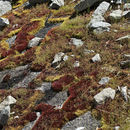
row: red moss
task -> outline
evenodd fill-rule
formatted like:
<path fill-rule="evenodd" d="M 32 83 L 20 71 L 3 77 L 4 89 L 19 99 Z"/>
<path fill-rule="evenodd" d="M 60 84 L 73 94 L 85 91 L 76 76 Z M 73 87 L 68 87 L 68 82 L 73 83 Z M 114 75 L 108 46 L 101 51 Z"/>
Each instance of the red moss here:
<path fill-rule="evenodd" d="M 27 114 L 24 118 L 24 119 L 29 121 L 30 122 L 31 122 L 35 120 L 36 120 L 37 116 L 35 112 L 31 112 Z"/>
<path fill-rule="evenodd" d="M 60 110 L 58 110 L 52 109 L 52 110 L 42 113 L 42 114 L 39 119 L 36 123 L 34 127 L 33 126 L 32 130 L 41 130 L 48 129 L 46 130 L 57 128 L 61 128 L 65 123 L 64 112 Z"/>
<path fill-rule="evenodd" d="M 38 104 L 35 108 L 35 111 L 41 112 L 45 112 L 44 113 L 49 111 L 53 109 L 54 107 L 50 105 L 43 103 Z"/>
<path fill-rule="evenodd" d="M 74 70 L 76 74 L 77 78 L 78 77 L 84 76 L 85 72 L 84 72 L 83 68 L 77 67 L 79 68 L 75 68 Z"/>
<path fill-rule="evenodd" d="M 60 91 L 64 88 L 63 87 L 71 83 L 74 79 L 74 77 L 69 75 L 66 75 L 62 77 L 58 80 L 53 82 L 52 84 L 52 88 L 56 91 Z"/>

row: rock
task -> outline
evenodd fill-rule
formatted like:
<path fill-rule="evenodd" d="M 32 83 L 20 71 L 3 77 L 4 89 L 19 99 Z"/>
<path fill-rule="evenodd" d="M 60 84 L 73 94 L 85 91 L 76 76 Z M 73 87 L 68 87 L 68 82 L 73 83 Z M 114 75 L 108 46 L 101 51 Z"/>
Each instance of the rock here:
<path fill-rule="evenodd" d="M 36 90 L 40 90 L 44 93 L 49 90 L 51 89 L 51 83 L 45 82 L 41 85 L 41 87 L 36 88 Z"/>
<path fill-rule="evenodd" d="M 12 10 L 12 7 L 10 2 L 6 1 L 0 1 L 0 16 L 4 15 L 6 13 L 11 10 Z"/>
<path fill-rule="evenodd" d="M 51 0 L 52 2 L 50 5 L 51 8 L 54 9 L 58 9 L 62 6 L 64 6 L 64 0 Z"/>
<path fill-rule="evenodd" d="M 92 50 L 84 49 L 84 54 L 86 55 L 92 53 L 94 53 L 94 51 Z"/>
<path fill-rule="evenodd" d="M 119 9 L 117 10 L 115 10 L 111 12 L 109 16 L 110 18 L 110 19 L 114 20 L 118 20 L 121 19 L 123 11 Z"/>
<path fill-rule="evenodd" d="M 72 66 L 76 67 L 79 67 L 80 65 L 79 61 L 75 61 L 74 65 Z"/>
<path fill-rule="evenodd" d="M 0 129 L 2 127 L 3 128 L 7 123 L 9 116 L 10 111 L 10 107 L 8 106 L 6 107 L 4 108 L 6 109 L 1 110 L 0 113 Z"/>
<path fill-rule="evenodd" d="M 54 59 L 52 63 L 53 65 L 58 63 L 61 62 L 64 55 L 64 53 L 62 52 L 57 53 L 54 57 Z"/>
<path fill-rule="evenodd" d="M 34 79 L 41 73 L 39 72 L 27 72 L 29 73 L 25 76 L 24 77 L 22 80 L 22 81 L 19 82 L 13 86 L 14 88 L 23 87 L 27 88 L 29 83 Z"/>
<path fill-rule="evenodd" d="M 81 39 L 71 38 L 70 43 L 68 44 L 72 44 L 76 46 L 77 48 L 82 46 L 84 43 Z"/>
<path fill-rule="evenodd" d="M 93 17 L 98 15 L 103 16 L 109 8 L 110 4 L 110 3 L 104 1 L 104 2 L 101 3 L 94 12 L 92 16 L 93 16 Z"/>
<path fill-rule="evenodd" d="M 125 60 L 127 61 L 122 61 L 120 64 L 121 68 L 123 69 L 130 68 L 130 60 Z"/>
<path fill-rule="evenodd" d="M 87 26 L 90 30 L 94 30 L 94 33 L 99 34 L 103 33 L 104 31 L 108 31 L 111 29 L 109 27 L 112 25 L 106 22 L 105 21 L 104 17 L 103 16 L 106 12 L 108 9 L 110 5 L 108 2 L 102 2 L 97 8 L 94 12 L 92 16 L 93 16 L 88 25 Z"/>
<path fill-rule="evenodd" d="M 56 93 L 51 99 L 46 101 L 46 103 L 50 105 L 55 106 L 56 109 L 61 109 L 65 101 L 67 100 L 68 96 L 67 91 L 61 91 L 63 92 Z"/>
<path fill-rule="evenodd" d="M 130 3 L 125 3 L 124 6 L 124 10 L 130 10 Z"/>
<path fill-rule="evenodd" d="M 0 110 L 4 109 L 5 107 L 11 105 L 11 104 L 15 104 L 16 103 L 16 99 L 9 95 L 10 96 L 6 96 L 8 97 L 1 103 L 0 104 Z"/>
<path fill-rule="evenodd" d="M 33 39 L 29 41 L 28 48 L 35 47 L 33 46 L 38 46 L 42 39 L 43 38 L 36 37 L 34 38 Z"/>
<path fill-rule="evenodd" d="M 101 85 L 108 83 L 110 79 L 109 77 L 105 77 L 101 78 L 101 80 L 99 82 L 100 86 Z"/>
<path fill-rule="evenodd" d="M 63 57 L 63 61 L 67 61 L 69 58 L 70 57 L 66 55 Z"/>
<path fill-rule="evenodd" d="M 101 34 L 102 33 L 106 31 L 110 31 L 110 28 L 108 28 L 112 25 L 106 22 L 95 22 L 93 23 L 88 27 L 91 28 L 93 30 L 100 30 Z"/>
<path fill-rule="evenodd" d="M 100 56 L 101 55 L 97 54 L 91 59 L 93 63 L 94 62 L 100 62 L 101 60 Z"/>
<path fill-rule="evenodd" d="M 74 130 L 85 130 L 85 127 L 79 127 Z"/>
<path fill-rule="evenodd" d="M 120 126 L 115 126 L 114 130 L 120 130 Z"/>
<path fill-rule="evenodd" d="M 88 26 L 91 26 L 93 23 L 98 22 L 105 22 L 105 20 L 103 16 L 99 15 L 92 17 L 91 21 L 89 22 Z"/>
<path fill-rule="evenodd" d="M 130 60 L 130 54 L 124 54 L 124 59 Z"/>
<path fill-rule="evenodd" d="M 106 88 L 104 89 L 99 93 L 94 96 L 95 101 L 99 104 L 103 104 L 107 98 L 109 98 L 114 99 L 116 92 L 114 89 L 110 88 Z"/>
<path fill-rule="evenodd" d="M 130 10 L 128 11 L 124 11 L 123 14 L 122 14 L 125 19 L 130 19 Z"/>
<path fill-rule="evenodd" d="M 124 36 L 122 37 L 117 39 L 116 41 L 120 41 L 126 39 L 130 39 L 130 35 L 126 35 L 128 36 Z"/>
<path fill-rule="evenodd" d="M 15 42 L 17 36 L 15 35 L 10 38 L 5 41 L 9 43 L 9 47 L 11 47 Z"/>
<path fill-rule="evenodd" d="M 125 11 L 123 12 L 122 10 L 118 9 L 119 10 L 115 10 L 111 13 L 110 14 L 109 16 L 110 20 L 114 21 L 118 21 L 122 18 L 125 17 L 123 18 L 129 19 L 130 17 L 130 11 Z"/>
<path fill-rule="evenodd" d="M 74 8 L 76 12 L 80 12 L 87 9 L 91 9 L 89 8 L 91 7 L 96 3 L 100 1 L 101 0 L 80 0 L 80 1 Z"/>
<path fill-rule="evenodd" d="M 6 27 L 8 24 L 9 26 L 9 22 L 8 19 L 4 18 L 0 18 L 0 30 L 3 30 L 5 26 Z"/>
<path fill-rule="evenodd" d="M 122 44 L 127 43 L 129 44 L 130 40 L 130 35 L 125 35 L 127 36 L 124 36 L 120 38 L 119 38 L 115 40 Z"/>
<path fill-rule="evenodd" d="M 124 98 L 125 101 L 128 102 L 128 96 L 127 92 L 128 90 L 127 86 L 125 86 L 119 87 L 118 85 L 118 89 L 121 93 Z"/>
<path fill-rule="evenodd" d="M 38 119 L 39 119 L 40 115 L 40 113 L 38 112 L 35 114 L 37 115 L 37 119 L 34 121 L 29 123 L 25 126 L 24 127 L 22 130 L 31 130 L 35 124 Z"/>
<path fill-rule="evenodd" d="M 32 5 L 40 4 L 45 3 L 50 3 L 52 1 L 50 0 L 29 0 L 29 4 Z"/>
<path fill-rule="evenodd" d="M 96 130 L 96 129 L 100 124 L 91 114 L 91 112 L 88 112 L 84 114 L 71 121 L 70 121 L 64 125 L 62 129 L 60 130 L 80 130 L 78 129 L 82 130 Z M 83 128 L 84 126 L 84 129 Z"/>
<path fill-rule="evenodd" d="M 0 72 L 0 89 L 8 89 L 15 86 L 17 84 L 25 78 L 27 77 L 25 77 L 29 71 L 29 65 L 24 65 L 26 66 L 20 66 L 13 69 L 10 69 L 3 71 Z M 30 79 L 26 79 L 27 81 L 26 82 Z"/>

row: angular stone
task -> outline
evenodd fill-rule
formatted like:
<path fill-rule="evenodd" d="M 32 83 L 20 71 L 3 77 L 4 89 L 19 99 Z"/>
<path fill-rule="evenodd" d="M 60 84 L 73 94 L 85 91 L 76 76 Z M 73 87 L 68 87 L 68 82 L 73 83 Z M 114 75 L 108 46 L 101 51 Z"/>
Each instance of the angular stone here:
<path fill-rule="evenodd" d="M 123 12 L 122 10 L 118 9 L 119 10 L 115 10 L 111 12 L 109 16 L 110 18 L 110 19 L 114 20 L 118 20 L 121 19 Z"/>
<path fill-rule="evenodd" d="M 81 66 L 80 65 L 80 62 L 79 61 L 75 61 L 74 65 L 72 66 L 77 67 Z"/>
<path fill-rule="evenodd" d="M 53 64 L 60 62 L 61 62 L 64 55 L 64 53 L 62 52 L 57 53 L 54 57 L 54 59 L 52 63 Z"/>
<path fill-rule="evenodd" d="M 11 96 L 10 95 L 8 96 L 7 97 L 1 104 L 0 102 L 0 110 L 4 109 L 5 107 L 11 105 L 11 104 L 15 104 L 17 100 Z"/>
<path fill-rule="evenodd" d="M 114 99 L 116 92 L 114 89 L 110 88 L 106 88 L 104 89 L 99 93 L 94 96 L 95 101 L 99 104 L 100 104 L 104 103 L 107 98 L 109 98 Z"/>
<path fill-rule="evenodd" d="M 80 12 L 87 9 L 91 9 L 89 8 L 91 7 L 96 3 L 100 1 L 101 0 L 80 0 L 80 2 L 74 7 L 75 11 Z"/>
<path fill-rule="evenodd" d="M 52 1 L 50 0 L 29 0 L 29 4 L 32 5 L 40 4 L 45 3 L 50 3 Z"/>
<path fill-rule="evenodd" d="M 9 23 L 8 19 L 4 18 L 0 18 L 0 30 L 3 30 L 5 26 L 9 25 Z"/>
<path fill-rule="evenodd" d="M 68 44 L 72 44 L 76 46 L 77 48 L 82 46 L 84 43 L 81 39 L 71 38 L 70 43 Z"/>
<path fill-rule="evenodd" d="M 96 16 L 99 15 L 103 16 L 109 8 L 110 4 L 110 3 L 104 1 L 104 2 L 101 3 L 94 12 L 92 16 Z"/>
<path fill-rule="evenodd" d="M 98 54 L 96 54 L 92 59 L 93 62 L 100 62 L 101 60 L 100 55 Z"/>
<path fill-rule="evenodd" d="M 28 47 L 30 48 L 36 46 L 38 46 L 40 42 L 42 39 L 43 38 L 36 37 L 34 38 L 33 39 L 29 41 Z"/>
<path fill-rule="evenodd" d="M 105 77 L 101 78 L 101 80 L 99 82 L 100 86 L 101 85 L 108 83 L 110 79 L 109 77 Z"/>
<path fill-rule="evenodd" d="M 0 111 L 0 128 L 5 126 L 7 123 L 9 117 L 10 109 L 8 108 L 7 107 L 10 107 L 8 106 L 4 109 Z"/>
<path fill-rule="evenodd" d="M 122 61 L 120 64 L 121 68 L 123 69 L 130 68 L 130 60 L 125 60 L 127 61 Z"/>
<path fill-rule="evenodd" d="M 96 130 L 96 129 L 100 124 L 91 114 L 91 112 L 88 112 L 84 114 L 71 121 L 70 121 L 63 126 L 61 130 L 78 130 L 80 127 L 80 130 L 84 127 L 85 128 L 81 130 Z"/>
<path fill-rule="evenodd" d="M 0 16 L 4 15 L 6 13 L 11 10 L 12 10 L 12 7 L 10 2 L 6 1 L 0 1 Z"/>
<path fill-rule="evenodd" d="M 99 28 L 105 29 L 105 30 L 109 28 L 109 27 L 112 25 L 106 22 L 96 22 L 94 23 L 90 26 L 90 27 L 94 29 Z"/>
<path fill-rule="evenodd" d="M 128 96 L 127 92 L 128 90 L 127 86 L 125 86 L 119 87 L 118 85 L 118 89 L 121 93 L 124 98 L 125 101 L 128 102 Z"/>
<path fill-rule="evenodd" d="M 124 3 L 124 9 L 127 10 L 127 9 L 130 10 L 130 3 L 126 3 L 125 5 Z"/>
<path fill-rule="evenodd" d="M 64 6 L 64 0 L 51 0 L 52 2 L 50 5 L 51 8 L 54 9 L 58 9 L 62 6 Z"/>

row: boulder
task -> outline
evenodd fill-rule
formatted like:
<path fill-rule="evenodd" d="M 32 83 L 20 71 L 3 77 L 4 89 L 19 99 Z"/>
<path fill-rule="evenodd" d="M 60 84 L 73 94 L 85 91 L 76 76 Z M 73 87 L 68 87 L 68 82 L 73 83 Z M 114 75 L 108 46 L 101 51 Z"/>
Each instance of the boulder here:
<path fill-rule="evenodd" d="M 94 12 L 92 16 L 96 16 L 99 15 L 103 16 L 109 8 L 110 7 L 110 3 L 104 1 L 104 2 L 101 3 Z"/>
<path fill-rule="evenodd" d="M 76 12 L 80 12 L 87 9 L 91 9 L 89 8 L 91 7 L 96 3 L 102 1 L 100 0 L 80 0 L 80 1 L 74 8 Z"/>
<path fill-rule="evenodd" d="M 85 130 L 96 130 L 97 127 L 101 125 L 100 124 L 92 115 L 90 111 L 86 112 L 85 114 L 83 114 L 80 116 L 71 121 L 70 121 L 63 126 L 61 130 L 82 130 L 80 129 Z"/>
<path fill-rule="evenodd" d="M 4 26 L 5 28 L 8 24 L 9 26 L 9 20 L 5 18 L 0 18 L 0 31 L 4 29 Z"/>
<path fill-rule="evenodd" d="M 114 89 L 110 88 L 106 88 L 104 89 L 99 93 L 94 96 L 95 101 L 99 104 L 100 104 L 104 103 L 107 98 L 109 98 L 114 99 L 116 92 Z"/>
<path fill-rule="evenodd" d="M 87 26 L 90 30 L 92 30 L 97 34 L 98 34 L 102 33 L 106 31 L 109 31 L 111 29 L 109 27 L 112 25 L 106 22 L 105 21 L 105 20 L 103 16 L 109 8 L 110 4 L 111 3 L 106 2 L 102 2 L 97 8 L 94 12 L 92 16 L 92 18 Z"/>
<path fill-rule="evenodd" d="M 33 46 L 38 46 L 40 42 L 42 39 L 43 38 L 36 37 L 34 38 L 33 39 L 29 41 L 28 48 L 35 47 Z"/>
<path fill-rule="evenodd" d="M 12 10 L 12 7 L 10 2 L 6 1 L 0 1 L 0 16 L 4 15 L 6 13 L 11 10 Z"/>

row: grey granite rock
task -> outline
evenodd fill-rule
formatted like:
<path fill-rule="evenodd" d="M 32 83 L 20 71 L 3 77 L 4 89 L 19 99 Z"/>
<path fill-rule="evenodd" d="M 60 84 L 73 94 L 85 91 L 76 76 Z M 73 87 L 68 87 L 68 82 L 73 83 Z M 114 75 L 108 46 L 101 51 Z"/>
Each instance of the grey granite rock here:
<path fill-rule="evenodd" d="M 0 1 L 0 16 L 1 16 L 8 12 L 12 9 L 11 3 L 8 1 Z"/>
<path fill-rule="evenodd" d="M 114 99 L 116 92 L 114 89 L 110 88 L 106 88 L 104 89 L 100 92 L 94 96 L 95 101 L 99 104 L 103 104 L 107 98 L 109 98 Z"/>
<path fill-rule="evenodd" d="M 78 130 L 80 128 L 80 130 L 82 129 L 81 128 L 85 128 L 81 130 L 97 130 L 96 129 L 100 124 L 97 120 L 92 117 L 91 112 L 88 112 L 84 114 L 69 122 L 65 124 L 61 130 L 76 130 L 77 129 Z"/>

